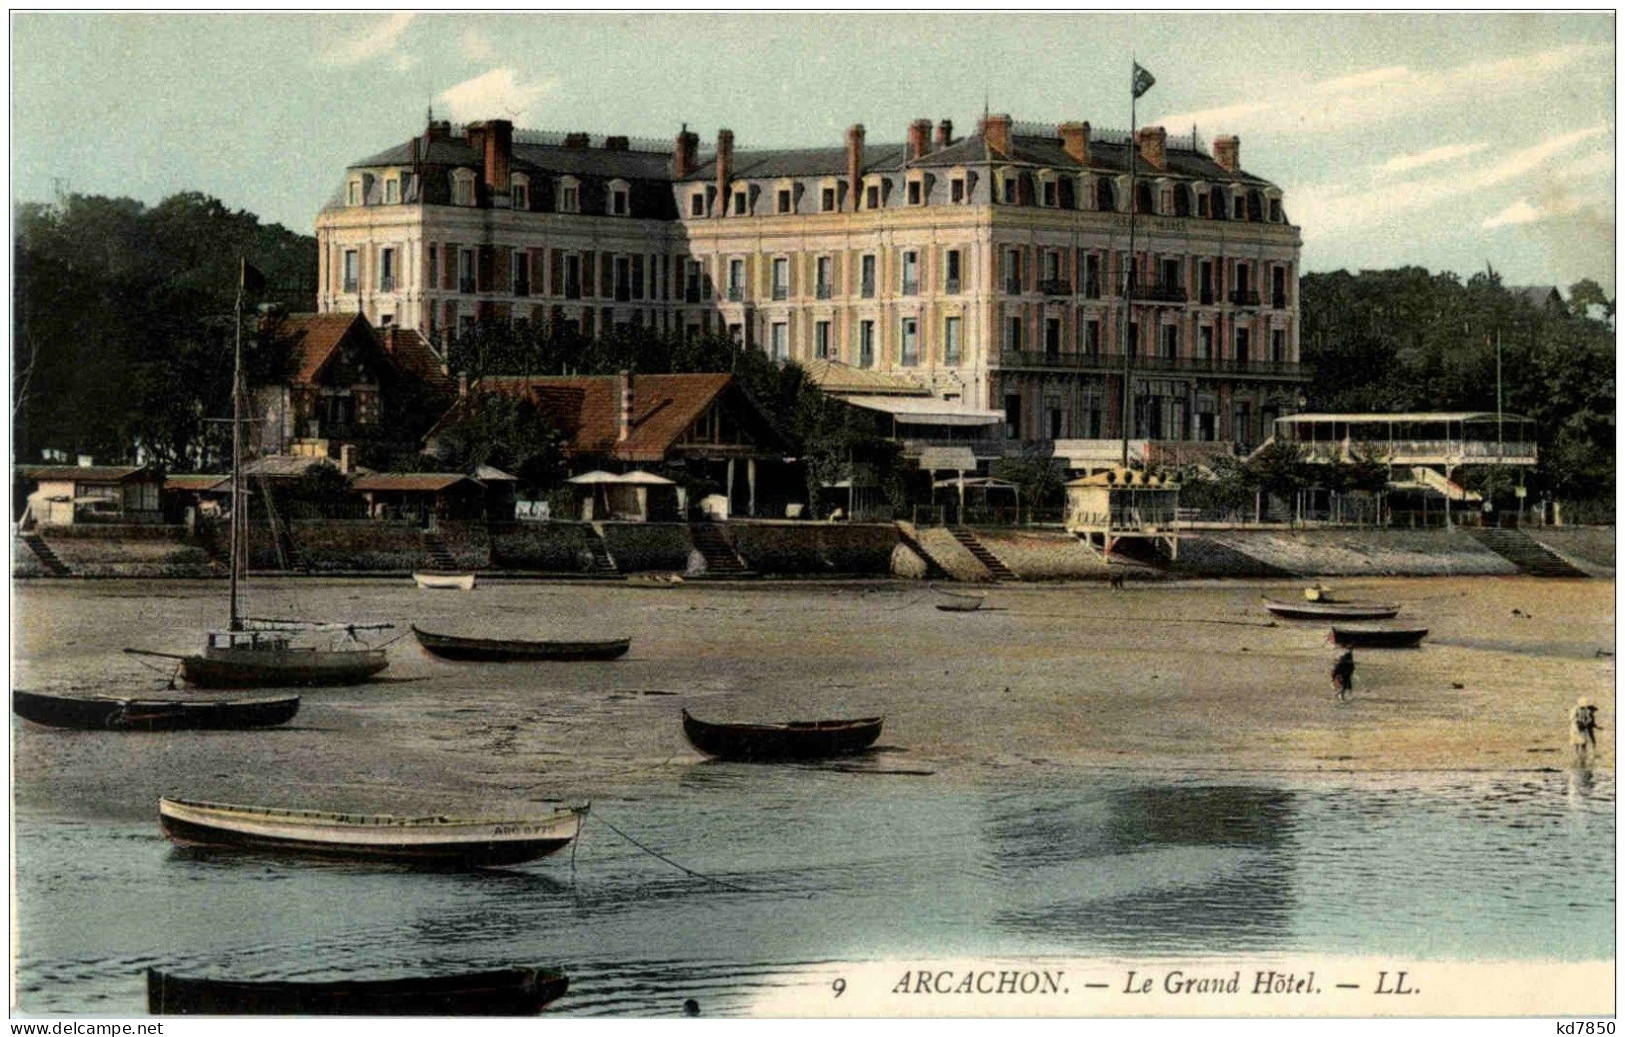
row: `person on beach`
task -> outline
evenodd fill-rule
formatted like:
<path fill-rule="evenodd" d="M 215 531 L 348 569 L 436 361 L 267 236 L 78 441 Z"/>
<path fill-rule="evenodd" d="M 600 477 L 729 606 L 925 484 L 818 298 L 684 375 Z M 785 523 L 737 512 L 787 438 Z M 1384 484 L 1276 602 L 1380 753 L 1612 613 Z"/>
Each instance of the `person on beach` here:
<path fill-rule="evenodd" d="M 1352 649 L 1346 649 L 1339 655 L 1331 671 L 1331 680 L 1338 699 L 1343 700 L 1347 698 L 1350 693 L 1355 666 Z"/>
<path fill-rule="evenodd" d="M 1574 753 L 1576 766 L 1588 767 L 1596 750 L 1596 731 L 1599 727 L 1596 720 L 1597 709 L 1588 697 L 1580 697 L 1571 711 L 1570 738 Z"/>

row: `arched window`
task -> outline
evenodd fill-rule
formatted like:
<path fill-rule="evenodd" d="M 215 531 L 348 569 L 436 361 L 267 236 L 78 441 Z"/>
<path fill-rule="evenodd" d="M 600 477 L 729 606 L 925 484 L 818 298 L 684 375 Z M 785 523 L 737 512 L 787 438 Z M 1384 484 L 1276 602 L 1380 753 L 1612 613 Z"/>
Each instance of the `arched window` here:
<path fill-rule="evenodd" d="M 1141 181 L 1136 185 L 1135 200 L 1135 211 L 1140 214 L 1154 214 L 1155 209 L 1151 184 Z"/>
<path fill-rule="evenodd" d="M 1115 211 L 1117 207 L 1116 200 L 1116 193 L 1113 185 L 1110 180 L 1102 178 L 1096 181 L 1095 188 L 1096 208 L 1101 211 Z"/>
<path fill-rule="evenodd" d="M 1251 189 L 1247 192 L 1246 201 L 1246 207 L 1247 220 L 1255 222 L 1263 222 L 1263 203 L 1261 193 L 1256 189 Z"/>
<path fill-rule="evenodd" d="M 475 187 L 475 174 L 473 170 L 464 168 L 459 168 L 452 171 L 452 178 L 453 204 L 461 206 L 472 206 L 476 204 Z"/>
<path fill-rule="evenodd" d="M 527 211 L 530 207 L 530 200 L 529 179 L 525 174 L 511 174 L 510 183 L 510 191 L 511 207 L 516 210 Z"/>
<path fill-rule="evenodd" d="M 608 186 L 606 201 L 606 214 L 614 216 L 630 216 L 630 184 L 626 181 L 618 178 L 611 181 Z"/>
<path fill-rule="evenodd" d="M 1222 187 L 1216 186 L 1210 190 L 1210 209 L 1213 218 L 1221 220 L 1227 219 L 1229 215 L 1229 209 L 1227 193 Z"/>
<path fill-rule="evenodd" d="M 575 213 L 580 212 L 580 185 L 578 179 L 572 176 L 563 176 L 557 180 L 556 211 L 563 213 Z"/>
<path fill-rule="evenodd" d="M 1192 191 L 1188 185 L 1178 184 L 1174 186 L 1174 215 L 1180 217 L 1188 217 L 1192 215 L 1193 203 Z"/>

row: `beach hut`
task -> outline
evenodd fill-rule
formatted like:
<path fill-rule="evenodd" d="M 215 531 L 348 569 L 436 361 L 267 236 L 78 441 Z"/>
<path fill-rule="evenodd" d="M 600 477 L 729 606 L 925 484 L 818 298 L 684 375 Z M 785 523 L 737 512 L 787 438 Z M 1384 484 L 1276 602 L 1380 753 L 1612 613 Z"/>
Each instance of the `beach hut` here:
<path fill-rule="evenodd" d="M 622 521 L 676 520 L 682 513 L 679 487 L 671 480 L 640 469 L 618 474 L 594 470 L 571 478 L 567 482 L 583 489 L 581 518 L 585 521 L 617 520 Z"/>
<path fill-rule="evenodd" d="M 1179 486 L 1169 475 L 1128 468 L 1116 468 L 1068 482 L 1065 525 L 1069 532 L 1083 537 L 1109 555 L 1116 541 L 1127 538 L 1160 540 L 1169 545 L 1171 557 L 1177 557 L 1178 536 L 1176 526 Z"/>

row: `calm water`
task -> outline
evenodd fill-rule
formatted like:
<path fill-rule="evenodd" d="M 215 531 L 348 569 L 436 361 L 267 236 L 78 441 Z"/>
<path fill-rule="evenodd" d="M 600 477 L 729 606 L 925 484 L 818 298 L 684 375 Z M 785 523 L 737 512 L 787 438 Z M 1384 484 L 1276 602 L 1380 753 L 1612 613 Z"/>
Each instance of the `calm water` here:
<path fill-rule="evenodd" d="M 1614 781 L 1552 773 L 1493 778 L 1363 779 L 1328 787 L 1203 778 L 1151 783 L 1105 772 L 1063 771 L 942 792 L 925 777 L 706 763 L 651 777 L 647 796 L 598 801 L 576 852 L 505 872 L 443 873 L 283 861 L 255 856 L 203 856 L 168 846 L 154 825 L 29 819 L 16 827 L 20 1007 L 29 1012 L 141 1014 L 145 966 L 252 976 L 328 977 L 430 966 L 536 960 L 565 966 L 573 987 L 556 1011 L 585 1014 L 674 1014 L 684 997 L 699 997 L 708 1014 L 727 1014 L 797 969 L 823 962 L 907 955 L 1126 955 L 1281 952 L 1392 954 L 1415 958 L 1604 958 L 1613 956 Z M 607 820 L 688 867 L 748 892 L 692 877 L 635 849 L 602 823 Z"/>

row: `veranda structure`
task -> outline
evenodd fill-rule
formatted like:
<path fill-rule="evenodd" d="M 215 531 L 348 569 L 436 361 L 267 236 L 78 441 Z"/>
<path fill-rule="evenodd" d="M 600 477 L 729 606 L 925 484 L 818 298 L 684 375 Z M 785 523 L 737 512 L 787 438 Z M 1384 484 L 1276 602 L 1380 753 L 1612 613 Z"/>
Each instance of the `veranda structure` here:
<path fill-rule="evenodd" d="M 1490 412 L 1416 412 L 1388 414 L 1365 413 L 1297 414 L 1275 419 L 1275 440 L 1295 443 L 1306 449 L 1306 460 L 1318 462 L 1348 462 L 1358 450 L 1391 466 L 1429 466 L 1447 470 L 1465 465 L 1497 464 L 1531 466 L 1537 461 L 1532 420 L 1518 415 Z"/>
<path fill-rule="evenodd" d="M 1108 555 L 1117 541 L 1126 538 L 1160 540 L 1168 545 L 1171 558 L 1177 559 L 1178 539 L 1177 524 L 1179 485 L 1167 476 L 1133 469 L 1119 468 L 1067 482 L 1066 531 L 1085 539 Z"/>

